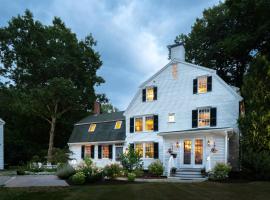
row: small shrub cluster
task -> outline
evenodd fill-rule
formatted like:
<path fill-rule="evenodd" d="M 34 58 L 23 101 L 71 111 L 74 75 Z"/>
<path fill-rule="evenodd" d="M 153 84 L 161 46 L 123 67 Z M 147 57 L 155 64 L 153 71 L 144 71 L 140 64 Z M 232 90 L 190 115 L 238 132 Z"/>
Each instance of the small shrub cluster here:
<path fill-rule="evenodd" d="M 136 175 L 135 173 L 131 172 L 132 173 L 128 173 L 128 181 L 132 182 L 135 181 Z"/>
<path fill-rule="evenodd" d="M 75 169 L 70 165 L 68 164 L 62 164 L 64 165 L 60 165 L 57 170 L 56 175 L 61 179 L 67 179 L 76 173 Z"/>
<path fill-rule="evenodd" d="M 161 176 L 163 173 L 164 169 L 162 164 L 160 160 L 158 160 L 152 163 L 148 166 L 149 172 L 150 173 L 155 176 Z"/>
<path fill-rule="evenodd" d="M 70 181 L 71 180 L 73 184 L 77 185 L 81 185 L 85 183 L 86 179 L 86 177 L 84 173 L 80 171 L 78 172 L 77 172 L 73 175 L 70 177 Z"/>
<path fill-rule="evenodd" d="M 104 169 L 104 175 L 111 179 L 113 179 L 118 176 L 121 175 L 122 168 L 119 164 L 115 163 L 115 164 L 106 165 Z"/>
<path fill-rule="evenodd" d="M 227 179 L 228 179 L 230 171 L 231 171 L 231 166 L 224 163 L 217 163 L 214 168 L 209 174 L 209 178 L 210 180 L 219 181 L 223 181 Z"/>

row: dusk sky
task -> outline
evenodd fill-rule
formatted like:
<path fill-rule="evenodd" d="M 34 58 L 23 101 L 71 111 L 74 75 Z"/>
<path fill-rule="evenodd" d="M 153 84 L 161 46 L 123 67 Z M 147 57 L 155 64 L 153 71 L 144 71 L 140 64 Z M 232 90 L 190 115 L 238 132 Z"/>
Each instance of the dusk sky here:
<path fill-rule="evenodd" d="M 93 37 L 97 40 L 97 45 L 96 50 L 100 53 L 103 65 L 97 73 L 105 79 L 106 83 L 96 89 L 98 93 L 105 93 L 113 105 L 122 110 L 126 109 L 129 103 L 135 94 L 138 87 L 142 82 L 163 67 L 168 61 L 168 54 L 167 45 L 172 44 L 176 36 L 182 33 L 189 33 L 193 24 L 197 18 L 202 16 L 202 10 L 218 4 L 219 0 L 160 0 L 117 0 L 119 1 L 107 0 L 48 0 L 44 1 L 38 0 L 0 0 L 0 26 L 6 26 L 9 19 L 13 16 L 24 13 L 25 9 L 30 9 L 33 13 L 35 18 L 45 24 L 51 24 L 53 17 L 58 16 L 65 22 L 66 26 L 71 28 L 77 35 L 79 39 L 84 38 L 87 34 L 92 33 Z"/>

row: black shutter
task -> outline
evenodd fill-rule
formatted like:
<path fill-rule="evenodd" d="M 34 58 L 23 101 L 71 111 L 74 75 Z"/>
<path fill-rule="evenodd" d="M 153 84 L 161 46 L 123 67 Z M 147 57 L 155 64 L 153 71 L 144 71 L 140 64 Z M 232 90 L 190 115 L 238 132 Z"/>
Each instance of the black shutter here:
<path fill-rule="evenodd" d="M 154 143 L 154 159 L 158 159 L 159 157 L 159 143 Z"/>
<path fill-rule="evenodd" d="M 91 145 L 91 158 L 94 159 L 95 155 L 94 156 L 95 152 L 95 145 Z"/>
<path fill-rule="evenodd" d="M 157 87 L 154 87 L 154 100 L 157 100 Z"/>
<path fill-rule="evenodd" d="M 192 110 L 192 128 L 196 128 L 198 125 L 198 110 Z"/>
<path fill-rule="evenodd" d="M 158 131 L 159 127 L 158 129 L 158 115 L 154 115 L 154 131 Z"/>
<path fill-rule="evenodd" d="M 109 159 L 112 159 L 113 155 L 112 157 L 113 153 L 112 145 L 109 145 Z"/>
<path fill-rule="evenodd" d="M 211 108 L 210 113 L 210 126 L 213 127 L 211 126 L 216 126 L 217 122 L 216 124 L 217 117 L 217 113 L 216 108 Z"/>
<path fill-rule="evenodd" d="M 130 148 L 134 149 L 134 143 L 130 143 L 129 146 L 130 144 Z"/>
<path fill-rule="evenodd" d="M 101 159 L 102 157 L 102 146 L 100 145 L 98 145 L 98 159 Z"/>
<path fill-rule="evenodd" d="M 198 88 L 197 83 L 198 82 L 197 79 L 193 79 L 193 94 L 197 94 L 197 86 Z"/>
<path fill-rule="evenodd" d="M 130 118 L 130 133 L 134 133 L 134 118 Z"/>
<path fill-rule="evenodd" d="M 142 92 L 142 101 L 145 102 L 146 100 L 146 89 L 143 89 Z"/>
<path fill-rule="evenodd" d="M 84 159 L 85 157 L 85 146 L 83 144 L 81 147 L 81 158 Z"/>
<path fill-rule="evenodd" d="M 208 76 L 207 79 L 207 89 L 208 93 L 210 91 L 212 91 L 212 76 Z"/>

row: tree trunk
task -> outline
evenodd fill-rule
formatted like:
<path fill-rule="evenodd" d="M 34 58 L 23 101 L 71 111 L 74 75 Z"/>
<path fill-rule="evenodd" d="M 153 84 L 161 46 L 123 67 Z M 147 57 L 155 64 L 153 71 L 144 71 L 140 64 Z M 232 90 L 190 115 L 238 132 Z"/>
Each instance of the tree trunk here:
<path fill-rule="evenodd" d="M 51 125 L 49 136 L 49 142 L 48 153 L 47 162 L 51 162 L 52 160 L 52 156 L 54 144 L 54 135 L 56 123 L 56 119 L 57 118 L 53 117 L 52 116 Z"/>

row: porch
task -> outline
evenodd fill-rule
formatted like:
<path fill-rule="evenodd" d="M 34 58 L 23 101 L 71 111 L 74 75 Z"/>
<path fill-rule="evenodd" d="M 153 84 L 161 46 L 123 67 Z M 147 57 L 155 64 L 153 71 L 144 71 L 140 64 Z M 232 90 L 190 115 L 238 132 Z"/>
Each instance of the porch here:
<path fill-rule="evenodd" d="M 229 159 L 229 140 L 236 134 L 233 128 L 214 128 L 210 129 L 194 129 L 182 131 L 172 132 L 167 132 L 159 133 L 159 135 L 163 137 L 164 152 L 163 153 L 163 160 L 166 175 L 171 178 L 171 170 L 173 167 L 176 171 L 176 174 L 180 175 L 187 175 L 187 177 L 199 177 L 201 171 L 205 171 L 207 172 L 212 170 L 216 163 L 228 163 Z M 190 176 L 194 174 L 197 176 Z"/>

